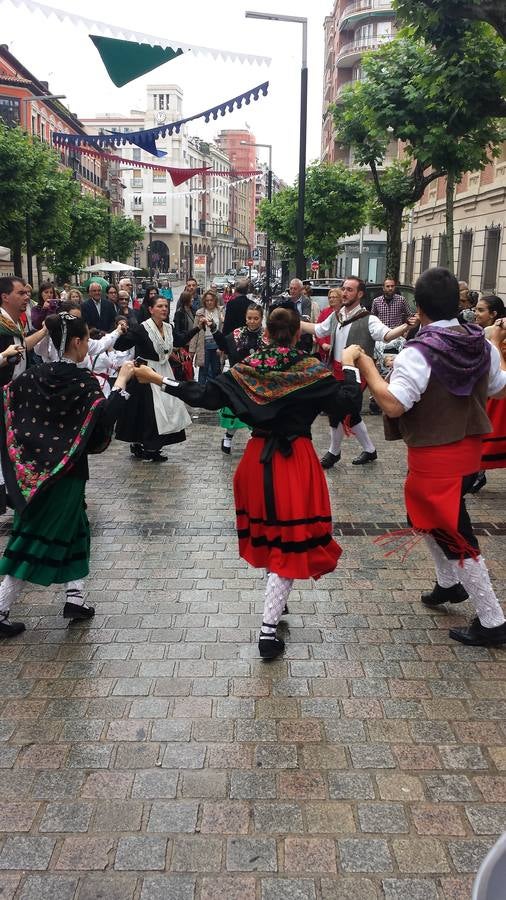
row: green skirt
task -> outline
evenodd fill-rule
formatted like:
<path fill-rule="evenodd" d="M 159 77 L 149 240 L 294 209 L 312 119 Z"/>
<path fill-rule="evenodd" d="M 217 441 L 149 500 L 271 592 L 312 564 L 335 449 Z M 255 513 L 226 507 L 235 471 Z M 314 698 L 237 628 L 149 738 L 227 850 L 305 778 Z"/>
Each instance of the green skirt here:
<path fill-rule="evenodd" d="M 243 428 L 250 428 L 250 426 L 245 423 L 237 417 L 236 417 L 231 409 L 227 407 L 224 407 L 219 410 L 219 423 L 221 427 L 226 428 L 227 431 L 234 431 Z"/>
<path fill-rule="evenodd" d="M 82 579 L 89 574 L 90 540 L 89 524 L 85 509 L 85 481 L 65 476 L 51 485 L 29 504 L 21 515 L 15 512 L 12 533 L 0 562 L 0 575 L 6 574 L 31 583 L 46 586 Z"/>

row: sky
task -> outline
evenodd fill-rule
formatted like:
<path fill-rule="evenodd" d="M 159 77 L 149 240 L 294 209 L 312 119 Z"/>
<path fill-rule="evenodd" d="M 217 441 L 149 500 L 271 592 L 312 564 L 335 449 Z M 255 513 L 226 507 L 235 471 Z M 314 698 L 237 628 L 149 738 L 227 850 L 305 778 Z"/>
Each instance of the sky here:
<path fill-rule="evenodd" d="M 298 171 L 302 26 L 297 24 L 245 19 L 245 9 L 308 17 L 308 125 L 307 162 L 319 158 L 322 114 L 322 90 L 324 43 L 323 20 L 332 10 L 333 0 L 270 0 L 213 0 L 187 0 L 186 4 L 173 0 L 120 0 L 46 0 L 47 4 L 105 22 L 194 44 L 269 56 L 273 58 L 270 66 L 218 61 L 209 56 L 186 54 L 121 88 L 114 86 L 85 30 L 52 17 L 48 19 L 9 4 L 0 6 L 2 21 L 2 41 L 8 44 L 10 51 L 39 79 L 48 81 L 51 93 L 66 95 L 65 104 L 80 117 L 90 117 L 108 112 L 126 114 L 135 109 L 145 110 L 147 84 L 179 84 L 183 89 L 183 116 L 189 116 L 216 105 L 268 79 L 270 83 L 269 95 L 212 123 L 192 123 L 189 133 L 212 141 L 221 128 L 244 128 L 247 124 L 258 142 L 272 144 L 272 165 L 276 174 L 292 184 Z M 258 150 L 259 158 L 267 161 L 267 151 Z"/>

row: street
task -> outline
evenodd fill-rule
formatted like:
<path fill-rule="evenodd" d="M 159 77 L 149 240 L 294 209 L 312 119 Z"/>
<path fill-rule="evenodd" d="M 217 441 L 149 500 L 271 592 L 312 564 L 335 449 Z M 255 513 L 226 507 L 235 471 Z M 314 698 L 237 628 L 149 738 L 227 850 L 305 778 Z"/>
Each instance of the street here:
<path fill-rule="evenodd" d="M 506 656 L 504 651 L 465 647 L 449 640 L 448 627 L 473 617 L 470 603 L 437 612 L 422 607 L 419 593 L 433 585 L 433 570 L 422 540 L 404 560 L 373 542 L 383 532 L 403 528 L 404 443 L 384 443 L 380 418 L 366 417 L 380 456 L 374 465 L 351 467 L 358 444 L 345 442 L 342 462 L 328 473 L 336 537 L 345 549 L 338 570 L 318 583 L 297 582 L 284 623 L 287 654 L 269 665 L 258 659 L 257 641 L 263 603 L 263 575 L 237 558 L 231 478 L 247 436 L 239 432 L 230 458 L 222 454 L 216 413 L 192 411 L 196 418 L 185 443 L 168 448 L 169 462 L 158 466 L 130 459 L 127 445 L 115 442 L 105 454 L 90 458 L 91 479 L 86 493 L 93 540 L 88 594 L 98 613 L 89 624 L 68 626 L 61 616 L 62 593 L 34 588 L 12 612 L 28 626 L 20 638 L 1 642 L 0 758 L 2 790 L 0 800 L 0 897 L 4 900 L 326 900 L 469 900 L 473 878 L 483 857 L 506 825 Z M 505 599 L 504 543 L 506 470 L 490 471 L 487 486 L 468 502 L 499 597 Z M 327 450 L 327 421 L 318 417 L 314 437 L 317 451 Z M 1 523 L 2 548 L 11 525 L 9 515 Z"/>

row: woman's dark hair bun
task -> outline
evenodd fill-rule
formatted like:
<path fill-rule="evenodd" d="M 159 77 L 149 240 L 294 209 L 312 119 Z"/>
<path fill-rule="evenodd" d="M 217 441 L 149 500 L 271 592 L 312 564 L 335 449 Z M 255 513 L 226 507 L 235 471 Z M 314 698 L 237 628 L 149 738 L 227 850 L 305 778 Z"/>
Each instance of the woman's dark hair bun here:
<path fill-rule="evenodd" d="M 275 343 L 282 346 L 291 344 L 300 327 L 300 315 L 293 307 L 289 308 L 279 306 L 273 309 L 270 313 L 267 320 L 267 327 L 271 340 Z"/>

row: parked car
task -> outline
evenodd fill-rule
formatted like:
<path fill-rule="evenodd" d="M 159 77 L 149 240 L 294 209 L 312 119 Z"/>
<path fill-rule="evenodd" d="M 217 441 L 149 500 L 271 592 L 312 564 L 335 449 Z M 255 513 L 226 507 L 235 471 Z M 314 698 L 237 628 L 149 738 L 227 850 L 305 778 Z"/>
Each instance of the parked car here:
<path fill-rule="evenodd" d="M 219 293 L 223 293 L 226 285 L 230 283 L 230 277 L 226 275 L 215 275 L 212 280 L 211 285 L 211 289 Z"/>

